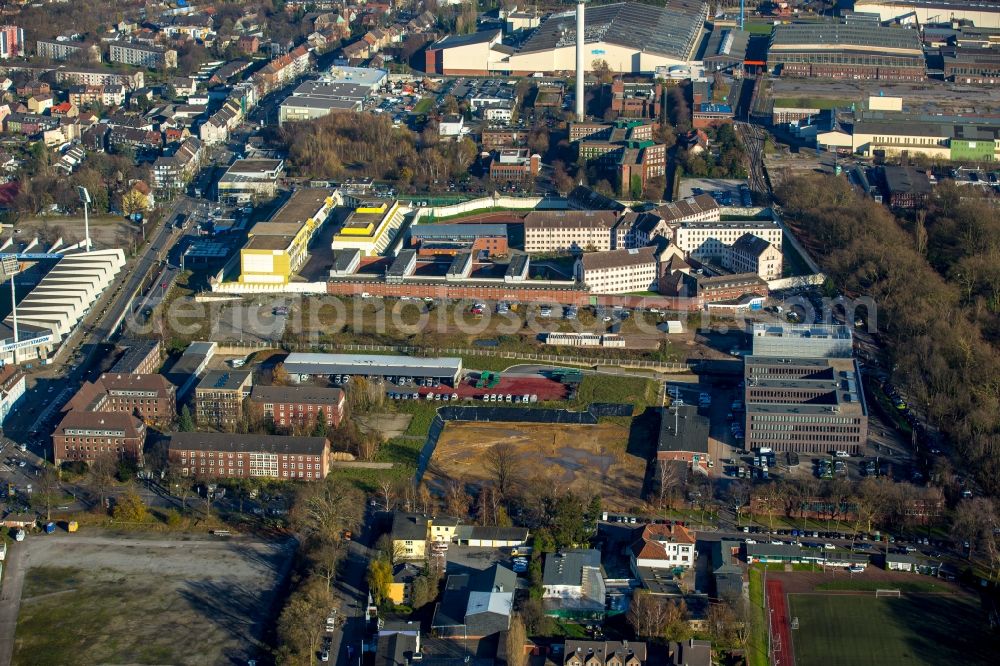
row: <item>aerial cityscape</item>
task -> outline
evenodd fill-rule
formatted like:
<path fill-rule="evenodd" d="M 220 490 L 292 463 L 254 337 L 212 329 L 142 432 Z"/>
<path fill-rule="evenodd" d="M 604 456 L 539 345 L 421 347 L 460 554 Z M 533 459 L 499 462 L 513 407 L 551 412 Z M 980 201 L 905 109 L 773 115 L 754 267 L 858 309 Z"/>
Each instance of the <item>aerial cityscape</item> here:
<path fill-rule="evenodd" d="M 1000 648 L 1000 0 L 170 0 L 0 1 L 0 666 L 136 665 L 233 666 L 976 666 L 996 663 Z"/>

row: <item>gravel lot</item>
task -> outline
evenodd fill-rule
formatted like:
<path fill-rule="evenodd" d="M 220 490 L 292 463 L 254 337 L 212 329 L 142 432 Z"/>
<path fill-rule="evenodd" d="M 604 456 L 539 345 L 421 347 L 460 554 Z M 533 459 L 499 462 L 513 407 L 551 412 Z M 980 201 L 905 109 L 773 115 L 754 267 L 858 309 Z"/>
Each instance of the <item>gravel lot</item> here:
<path fill-rule="evenodd" d="M 255 655 L 265 624 L 271 613 L 275 588 L 287 572 L 293 548 L 292 541 L 270 542 L 244 538 L 220 538 L 184 535 L 165 538 L 142 535 L 100 536 L 64 535 L 34 535 L 17 547 L 24 548 L 22 563 L 27 567 L 15 639 L 13 664 L 71 663 L 145 663 L 200 664 L 241 663 Z"/>

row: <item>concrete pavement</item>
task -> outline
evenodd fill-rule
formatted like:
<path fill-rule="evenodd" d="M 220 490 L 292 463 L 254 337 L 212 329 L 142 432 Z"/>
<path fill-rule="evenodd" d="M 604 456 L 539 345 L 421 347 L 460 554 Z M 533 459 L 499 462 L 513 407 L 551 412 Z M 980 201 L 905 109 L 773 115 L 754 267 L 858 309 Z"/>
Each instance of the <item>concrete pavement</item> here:
<path fill-rule="evenodd" d="M 11 542 L 4 563 L 4 568 L 0 598 L 0 666 L 6 666 L 11 663 L 14 646 L 15 634 L 24 579 L 28 566 L 28 549 L 23 547 L 23 543 Z"/>

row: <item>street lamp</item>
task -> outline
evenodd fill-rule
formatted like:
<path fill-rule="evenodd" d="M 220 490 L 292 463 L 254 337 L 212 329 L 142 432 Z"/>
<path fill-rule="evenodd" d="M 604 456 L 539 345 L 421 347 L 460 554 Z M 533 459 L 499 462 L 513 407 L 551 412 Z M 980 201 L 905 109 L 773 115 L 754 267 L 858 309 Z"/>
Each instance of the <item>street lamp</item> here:
<path fill-rule="evenodd" d="M 91 248 L 91 242 L 89 234 L 89 216 L 88 207 L 92 200 L 87 188 L 83 186 L 77 186 L 77 190 L 80 201 L 84 204 L 85 226 L 85 250 L 89 252 Z"/>

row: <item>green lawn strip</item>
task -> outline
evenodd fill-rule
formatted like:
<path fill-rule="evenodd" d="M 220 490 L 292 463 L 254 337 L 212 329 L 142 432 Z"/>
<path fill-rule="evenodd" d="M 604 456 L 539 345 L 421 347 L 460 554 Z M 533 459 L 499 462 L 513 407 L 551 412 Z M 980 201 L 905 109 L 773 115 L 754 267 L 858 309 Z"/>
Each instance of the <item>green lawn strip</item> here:
<path fill-rule="evenodd" d="M 898 589 L 906 593 L 923 593 L 946 592 L 950 589 L 943 585 L 926 580 L 896 581 L 844 580 L 837 580 L 818 584 L 815 589 L 819 591 L 873 591 L 883 589 Z"/>
<path fill-rule="evenodd" d="M 802 97 L 800 98 L 775 98 L 773 103 L 775 107 L 792 108 L 814 108 L 823 110 L 846 107 L 850 107 L 851 102 L 841 99 L 835 99 Z"/>
<path fill-rule="evenodd" d="M 769 666 L 767 630 L 765 619 L 763 574 L 761 568 L 754 566 L 749 569 L 749 597 L 750 601 L 752 633 L 748 647 L 748 656 L 749 666 Z"/>

